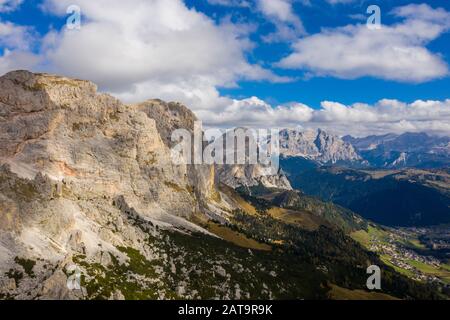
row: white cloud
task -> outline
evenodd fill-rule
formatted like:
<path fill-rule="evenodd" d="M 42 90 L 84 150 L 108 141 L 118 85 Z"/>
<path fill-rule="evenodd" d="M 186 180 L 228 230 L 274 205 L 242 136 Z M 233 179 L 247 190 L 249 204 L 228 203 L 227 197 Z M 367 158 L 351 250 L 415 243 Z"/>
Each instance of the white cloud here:
<path fill-rule="evenodd" d="M 443 101 L 426 101 L 418 100 L 409 104 L 396 100 L 384 99 L 372 106 L 360 103 L 348 106 L 333 102 L 323 102 L 320 110 L 316 111 L 312 123 L 320 125 L 325 128 L 329 128 L 342 134 L 346 134 L 350 133 L 354 135 L 363 136 L 370 134 L 383 134 L 387 132 L 399 133 L 410 132 L 424 132 L 449 135 L 450 130 L 450 99 Z"/>
<path fill-rule="evenodd" d="M 5 49 L 2 55 L 0 55 L 0 74 L 3 74 L 12 70 L 23 69 L 28 69 L 30 70 L 37 64 L 41 61 L 40 57 L 33 54 L 29 52 L 17 51 Z"/>
<path fill-rule="evenodd" d="M 271 42 L 289 41 L 306 34 L 302 21 L 295 13 L 293 7 L 293 0 L 256 0 L 257 9 L 270 21 L 275 25 L 276 31 L 263 37 L 264 41 Z"/>
<path fill-rule="evenodd" d="M 419 100 L 409 104 L 394 100 L 383 99 L 373 105 L 359 103 L 351 105 L 344 105 L 336 102 L 324 101 L 319 109 L 315 109 L 300 103 L 273 107 L 258 98 L 254 97 L 249 99 L 239 100 L 233 100 L 221 113 L 207 112 L 199 114 L 208 126 L 238 126 L 264 128 L 268 125 L 281 128 L 290 127 L 301 127 L 305 129 L 314 128 L 322 128 L 341 135 L 351 134 L 357 136 L 366 136 L 372 134 L 384 134 L 388 132 L 396 133 L 413 132 L 426 132 L 434 134 L 448 134 L 450 130 L 450 99 L 443 101 L 425 101 Z"/>
<path fill-rule="evenodd" d="M 255 127 L 263 128 L 269 126 L 276 127 L 295 126 L 302 122 L 310 121 L 313 114 L 313 110 L 305 105 L 301 104 L 294 104 L 290 106 L 281 106 L 273 107 L 265 102 L 256 97 L 240 100 L 229 100 L 226 106 L 219 112 L 211 110 L 202 110 L 196 114 L 204 121 L 207 126 L 234 127 L 234 126 Z"/>
<path fill-rule="evenodd" d="M 298 17 L 294 14 L 292 6 L 292 2 L 289 0 L 257 0 L 257 4 L 261 12 L 267 16 L 272 17 L 278 20 L 283 22 L 298 23 Z"/>
<path fill-rule="evenodd" d="M 181 102 L 193 104 L 194 108 L 206 107 L 206 102 L 210 102 L 216 94 L 216 86 L 234 86 L 240 79 L 278 81 L 288 81 L 289 79 L 277 76 L 258 65 L 247 63 L 246 52 L 253 48 L 253 44 L 248 39 L 249 28 L 245 25 L 236 25 L 226 20 L 217 24 L 208 17 L 192 9 L 188 9 L 181 0 L 129 0 L 125 2 L 120 0 L 47 0 L 46 5 L 47 10 L 64 15 L 67 7 L 74 3 L 80 6 L 82 15 L 82 25 L 80 30 L 65 30 L 48 34 L 45 43 L 45 55 L 55 72 L 91 80 L 97 83 L 103 88 L 129 101 L 135 101 L 155 97 L 180 98 Z M 207 98 L 205 92 L 213 95 Z"/>
<path fill-rule="evenodd" d="M 17 25 L 7 21 L 4 22 L 0 21 L 0 46 L 5 48 L 13 49 L 28 50 L 34 40 L 30 29 L 26 27 Z"/>
<path fill-rule="evenodd" d="M 393 14 L 410 19 L 417 20 L 421 20 L 439 23 L 447 26 L 448 29 L 450 23 L 449 19 L 450 15 L 445 9 L 441 8 L 434 9 L 428 5 L 424 4 L 411 4 L 404 6 L 395 8 L 393 11 Z"/>
<path fill-rule="evenodd" d="M 129 0 L 125 2 L 117 0 L 57 0 L 48 0 L 45 8 L 64 17 L 67 6 L 76 2 L 82 9 L 82 26 L 80 31 L 59 30 L 50 32 L 42 39 L 40 56 L 33 54 L 34 36 L 31 29 L 0 21 L 0 47 L 4 48 L 0 61 L 0 73 L 19 68 L 36 69 L 40 59 L 46 59 L 40 68 L 46 71 L 92 80 L 124 101 L 138 102 L 150 98 L 179 101 L 189 106 L 209 126 L 230 127 L 234 126 L 323 128 L 339 134 L 365 135 L 391 132 L 420 131 L 449 134 L 450 130 L 450 101 L 419 101 L 409 104 L 394 100 L 382 100 L 374 105 L 356 104 L 348 106 L 335 102 L 323 102 L 319 110 L 300 103 L 272 106 L 255 97 L 241 100 L 235 100 L 221 96 L 217 88 L 223 86 L 232 86 L 242 79 L 257 80 L 288 81 L 257 65 L 248 63 L 246 55 L 255 45 L 248 40 L 250 29 L 248 25 L 237 25 L 225 20 L 218 24 L 199 12 L 187 8 L 181 0 Z M 425 5 L 411 5 L 394 10 L 394 14 L 405 19 L 402 23 L 385 27 L 378 33 L 374 33 L 362 26 L 351 26 L 322 32 L 298 41 L 295 46 L 298 51 L 292 55 L 302 67 L 317 74 L 328 74 L 350 78 L 366 75 L 398 80 L 421 81 L 445 74 L 448 68 L 441 59 L 427 50 L 424 45 L 449 29 L 448 13 Z M 265 9 L 266 15 L 285 23 L 291 23 L 297 19 L 289 13 L 293 6 L 279 7 Z"/>
<path fill-rule="evenodd" d="M 317 76 L 332 76 L 340 78 L 351 79 L 367 76 L 385 79 L 408 82 L 422 82 L 446 76 L 449 72 L 447 65 L 440 56 L 429 51 L 425 46 L 450 28 L 450 13 L 442 9 L 433 9 L 427 5 L 410 5 L 396 9 L 393 14 L 405 20 L 400 23 L 389 26 L 385 25 L 379 30 L 371 30 L 362 24 L 345 26 L 335 29 L 326 29 L 319 33 L 298 40 L 293 46 L 293 53 L 280 61 L 277 65 L 282 68 L 303 70 Z"/>
<path fill-rule="evenodd" d="M 293 7 L 294 2 L 301 0 L 207 0 L 209 4 L 231 7 L 244 7 L 253 9 L 258 13 L 262 14 L 268 21 L 274 25 L 275 31 L 263 36 L 262 39 L 267 42 L 282 42 L 291 41 L 298 38 L 298 37 L 306 34 L 306 32 L 301 19 L 296 14 Z M 301 2 L 305 5 L 310 5 L 309 1 L 302 0 Z"/>
<path fill-rule="evenodd" d="M 24 1 L 22 0 L 0 0 L 0 12 L 9 12 L 13 11 L 20 6 L 20 4 Z"/>
<path fill-rule="evenodd" d="M 20 68 L 20 69 L 31 68 L 39 62 L 40 58 L 31 52 L 30 50 L 34 40 L 31 30 L 26 27 L 16 25 L 10 22 L 4 22 L 0 21 L 0 48 L 3 48 L 3 52 L 0 56 L 0 74 L 6 73 L 8 71 Z"/>

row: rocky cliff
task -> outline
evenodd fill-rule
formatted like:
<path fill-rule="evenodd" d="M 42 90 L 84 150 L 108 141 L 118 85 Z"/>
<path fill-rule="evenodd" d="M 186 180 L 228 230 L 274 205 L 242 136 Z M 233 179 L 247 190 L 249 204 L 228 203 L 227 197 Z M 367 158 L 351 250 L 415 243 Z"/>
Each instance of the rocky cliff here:
<path fill-rule="evenodd" d="M 366 283 L 366 266 L 376 264 L 382 266 L 382 262 L 351 240 L 340 226 L 343 218 L 360 219 L 350 213 L 337 210 L 316 201 L 313 205 L 302 197 L 277 197 L 278 203 L 270 203 L 268 199 L 255 199 L 254 205 L 238 195 L 233 189 L 220 184 L 221 168 L 213 165 L 175 165 L 171 157 L 171 130 L 183 128 L 192 133 L 195 116 L 181 104 L 153 100 L 134 105 L 127 105 L 108 95 L 99 93 L 91 82 L 17 70 L 0 77 L 0 299 L 291 299 L 329 299 L 332 286 L 363 289 Z M 230 185 L 236 182 L 264 184 L 271 186 L 290 185 L 280 172 L 266 172 L 264 166 L 231 166 Z M 395 296 L 425 298 L 434 297 L 434 292 L 411 286 L 390 269 L 385 268 L 387 293 Z M 329 141 L 325 139 L 316 143 L 318 150 Z M 402 293 L 396 288 L 411 288 Z M 285 210 L 276 206 L 290 206 Z"/>
<path fill-rule="evenodd" d="M 225 133 L 220 141 L 224 146 L 223 150 L 225 155 L 223 161 L 224 165 L 216 165 L 216 168 L 219 181 L 233 188 L 242 187 L 252 187 L 260 185 L 267 188 L 272 188 L 286 190 L 293 190 L 287 178 L 276 162 L 270 163 L 264 161 L 263 157 L 268 154 L 264 154 L 263 150 L 270 150 L 271 146 L 270 142 L 270 138 L 265 137 L 259 141 L 255 136 L 255 132 L 246 128 L 236 128 Z M 238 147 L 237 140 L 234 140 L 236 135 L 241 137 L 245 137 L 243 146 Z M 232 148 L 227 148 L 228 141 L 236 141 Z M 226 164 L 229 158 L 236 160 L 234 164 Z M 237 161 L 240 157 L 241 161 Z"/>
<path fill-rule="evenodd" d="M 190 130 L 196 117 L 184 106 L 153 100 L 137 105 L 126 105 L 109 95 L 97 93 L 97 88 L 93 83 L 45 74 L 35 74 L 24 71 L 10 72 L 0 79 L 0 275 L 10 274 L 0 277 L 0 294 L 13 294 L 19 298 L 26 293 L 32 296 L 59 298 L 74 296 L 66 287 L 66 278 L 62 272 L 78 253 L 95 263 L 106 264 L 111 262 L 111 256 L 126 258 L 116 247 L 142 248 L 143 236 L 135 225 L 136 220 L 157 228 L 209 233 L 190 221 L 193 215 L 211 213 L 222 214 L 220 195 L 216 187 L 214 166 L 201 166 L 173 165 L 171 160 L 169 134 L 172 129 L 182 127 Z M 19 282 L 13 274 L 25 276 L 17 261 L 34 261 L 33 276 Z M 55 274 L 50 269 L 59 270 Z"/>
<path fill-rule="evenodd" d="M 313 130 L 302 132 L 295 130 L 285 129 L 280 132 L 280 148 L 281 154 L 285 156 L 302 157 L 323 163 L 353 162 L 361 160 L 361 158 L 357 153 L 351 144 L 344 141 L 337 136 L 332 135 L 322 130 L 313 131 Z"/>

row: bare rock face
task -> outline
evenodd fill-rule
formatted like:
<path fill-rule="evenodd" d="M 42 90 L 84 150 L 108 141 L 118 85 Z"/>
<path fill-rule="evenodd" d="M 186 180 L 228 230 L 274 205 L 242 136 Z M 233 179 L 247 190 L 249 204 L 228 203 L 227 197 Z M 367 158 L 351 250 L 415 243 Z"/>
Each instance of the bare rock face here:
<path fill-rule="evenodd" d="M 322 130 L 314 131 L 313 130 L 301 132 L 295 130 L 285 129 L 279 132 L 280 148 L 280 155 L 288 157 L 301 157 L 323 163 L 352 162 L 362 160 L 350 143 L 344 142 L 341 138 L 329 134 Z M 249 187 L 261 185 L 270 188 L 274 188 L 288 190 L 292 190 L 290 183 L 286 176 L 281 170 L 277 172 L 272 172 L 260 164 L 253 165 L 220 165 L 217 169 L 220 182 L 224 183 L 234 188 L 241 186 L 247 186 Z"/>
<path fill-rule="evenodd" d="M 197 119 L 193 112 L 186 107 L 179 103 L 173 102 L 168 103 L 161 100 L 157 100 L 153 99 L 136 105 L 135 107 L 139 110 L 147 114 L 151 118 L 155 120 L 157 128 L 160 133 L 162 139 L 167 146 L 172 147 L 173 145 L 171 139 L 172 132 L 177 129 L 186 129 L 192 131 L 194 130 L 194 123 Z"/>
<path fill-rule="evenodd" d="M 236 143 L 233 149 L 229 150 L 226 146 L 226 140 L 233 140 L 236 133 L 247 136 L 245 144 L 245 154 L 243 163 L 217 165 L 217 172 L 220 182 L 225 184 L 233 188 L 236 188 L 241 186 L 250 187 L 261 185 L 268 188 L 288 190 L 292 190 L 290 183 L 285 175 L 280 169 L 270 165 L 264 165 L 259 157 L 261 150 L 259 145 L 251 131 L 245 128 L 237 128 L 226 133 L 223 137 L 225 157 L 223 162 L 226 163 L 226 159 L 230 157 L 237 160 L 239 151 Z M 252 153 L 258 155 L 257 162 L 255 157 L 251 162 L 250 160 Z"/>
<path fill-rule="evenodd" d="M 148 225 L 208 233 L 188 220 L 193 214 L 207 212 L 209 198 L 216 193 L 214 166 L 176 166 L 171 162 L 169 133 L 175 128 L 191 128 L 195 117 L 187 108 L 177 104 L 168 104 L 157 100 L 138 105 L 126 105 L 106 94 L 99 94 L 94 83 L 45 74 L 35 74 L 25 71 L 15 71 L 0 78 L 0 278 L 7 293 L 0 287 L 0 295 L 13 293 L 20 297 L 23 291 L 48 298 L 73 298 L 66 290 L 64 273 L 61 268 L 57 273 L 49 272 L 63 261 L 77 255 L 90 257 L 101 264 L 110 264 L 108 252 L 121 257 L 116 246 L 142 247 L 142 235 L 130 221 L 138 217 Z M 20 266 L 23 261 L 33 261 L 33 276 L 26 277 Z M 18 274 L 25 279 L 14 288 L 9 280 Z"/>
<path fill-rule="evenodd" d="M 194 124 L 198 119 L 191 110 L 179 103 L 172 102 L 168 103 L 160 100 L 149 100 L 134 106 L 146 114 L 151 118 L 155 120 L 157 129 L 164 143 L 168 148 L 172 148 L 174 145 L 171 138 L 173 132 L 178 129 L 185 129 L 194 134 Z M 216 190 L 217 181 L 216 180 L 215 169 L 213 165 L 189 165 L 185 166 L 181 166 L 180 170 L 187 170 L 183 173 L 187 176 L 190 188 L 195 192 L 197 199 L 205 205 L 209 199 L 213 198 L 217 191 Z"/>
<path fill-rule="evenodd" d="M 357 153 L 351 144 L 344 141 L 337 136 L 332 135 L 322 130 L 300 132 L 296 130 L 285 129 L 280 132 L 280 152 L 285 156 L 291 156 L 302 157 L 324 163 L 336 163 L 342 161 L 358 161 L 362 159 Z"/>
<path fill-rule="evenodd" d="M 218 167 L 219 181 L 233 188 L 236 188 L 242 186 L 251 187 L 261 185 L 268 188 L 271 188 L 287 190 L 292 190 L 290 183 L 286 176 L 280 171 L 277 173 L 273 173 L 257 163 L 256 165 L 223 165 Z"/>
<path fill-rule="evenodd" d="M 36 75 L 25 72 L 13 72 L 0 79 L 0 86 L 7 89 L 0 92 L 1 107 L 10 112 L 2 112 L 2 123 L 0 128 L 2 163 L 10 164 L 11 171 L 24 178 L 33 178 L 38 172 L 51 178 L 55 188 L 62 190 L 61 185 L 74 185 L 70 188 L 73 196 L 94 198 L 99 197 L 112 199 L 121 194 L 142 199 L 149 203 L 157 202 L 162 210 L 181 216 L 189 216 L 194 210 L 194 202 L 186 188 L 188 182 L 171 163 L 170 153 L 160 136 L 155 121 L 143 112 L 132 107 L 124 105 L 109 95 L 96 94 L 96 87 L 92 83 L 45 75 Z M 176 184 L 180 188 L 178 193 L 171 192 Z M 168 199 L 167 194 L 176 194 Z"/>
<path fill-rule="evenodd" d="M 66 285 L 67 281 L 67 277 L 61 270 L 57 270 L 54 274 L 49 277 L 44 283 L 41 293 L 40 299 L 45 300 L 73 300 L 77 297 L 68 289 Z"/>

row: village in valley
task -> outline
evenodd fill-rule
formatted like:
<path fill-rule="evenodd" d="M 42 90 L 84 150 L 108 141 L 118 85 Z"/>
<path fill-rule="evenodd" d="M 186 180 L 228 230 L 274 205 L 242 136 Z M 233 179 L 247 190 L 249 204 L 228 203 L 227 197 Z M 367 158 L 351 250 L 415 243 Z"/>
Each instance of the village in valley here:
<path fill-rule="evenodd" d="M 352 236 L 358 241 L 371 251 L 378 253 L 383 261 L 394 268 L 399 272 L 417 281 L 431 283 L 433 283 L 447 290 L 450 289 L 450 229 L 445 227 L 423 228 L 402 228 L 396 229 L 370 225 L 368 232 L 359 232 Z"/>

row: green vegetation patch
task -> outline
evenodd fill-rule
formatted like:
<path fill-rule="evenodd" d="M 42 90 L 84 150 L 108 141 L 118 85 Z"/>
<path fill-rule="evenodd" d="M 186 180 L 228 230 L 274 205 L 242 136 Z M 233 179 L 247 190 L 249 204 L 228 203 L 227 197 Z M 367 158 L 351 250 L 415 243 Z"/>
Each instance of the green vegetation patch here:
<path fill-rule="evenodd" d="M 23 278 L 23 273 L 17 270 L 11 269 L 5 274 L 9 279 L 14 279 L 15 281 L 16 286 L 19 286 L 20 282 Z"/>
<path fill-rule="evenodd" d="M 439 293 L 432 287 L 412 280 L 400 274 L 394 269 L 386 264 L 375 254 L 366 250 L 340 230 L 323 226 L 315 231 L 308 231 L 291 224 L 286 224 L 267 215 L 251 216 L 241 212 L 235 212 L 233 219 L 237 230 L 262 242 L 268 243 L 276 239 L 280 245 L 280 249 L 303 261 L 325 269 L 329 282 L 337 285 L 342 288 L 364 290 L 367 278 L 366 269 L 368 265 L 377 265 L 381 267 L 383 278 L 383 293 L 401 298 L 412 297 L 416 299 L 435 299 L 440 298 Z M 372 232 L 384 232 L 373 229 Z"/>
<path fill-rule="evenodd" d="M 36 265 L 36 261 L 33 261 L 33 260 L 16 257 L 14 261 L 22 267 L 27 275 L 31 277 L 35 277 L 35 275 L 33 271 L 34 266 Z"/>
<path fill-rule="evenodd" d="M 74 262 L 85 269 L 86 274 L 82 276 L 82 286 L 85 286 L 90 299 L 103 300 L 109 299 L 118 289 L 122 293 L 127 300 L 140 300 L 157 299 L 156 290 L 146 287 L 145 281 L 141 282 L 134 276 L 134 273 L 138 275 L 154 276 L 150 263 L 141 255 L 135 250 L 130 248 L 119 248 L 126 252 L 130 259 L 129 264 L 120 264 L 116 257 L 111 255 L 112 260 L 112 264 L 106 268 L 100 264 L 88 262 L 84 256 L 78 256 L 74 258 Z"/>
<path fill-rule="evenodd" d="M 360 230 L 355 232 L 354 232 L 350 235 L 354 240 L 358 242 L 366 248 L 368 249 L 370 246 L 370 236 L 368 232 L 364 230 Z"/>

